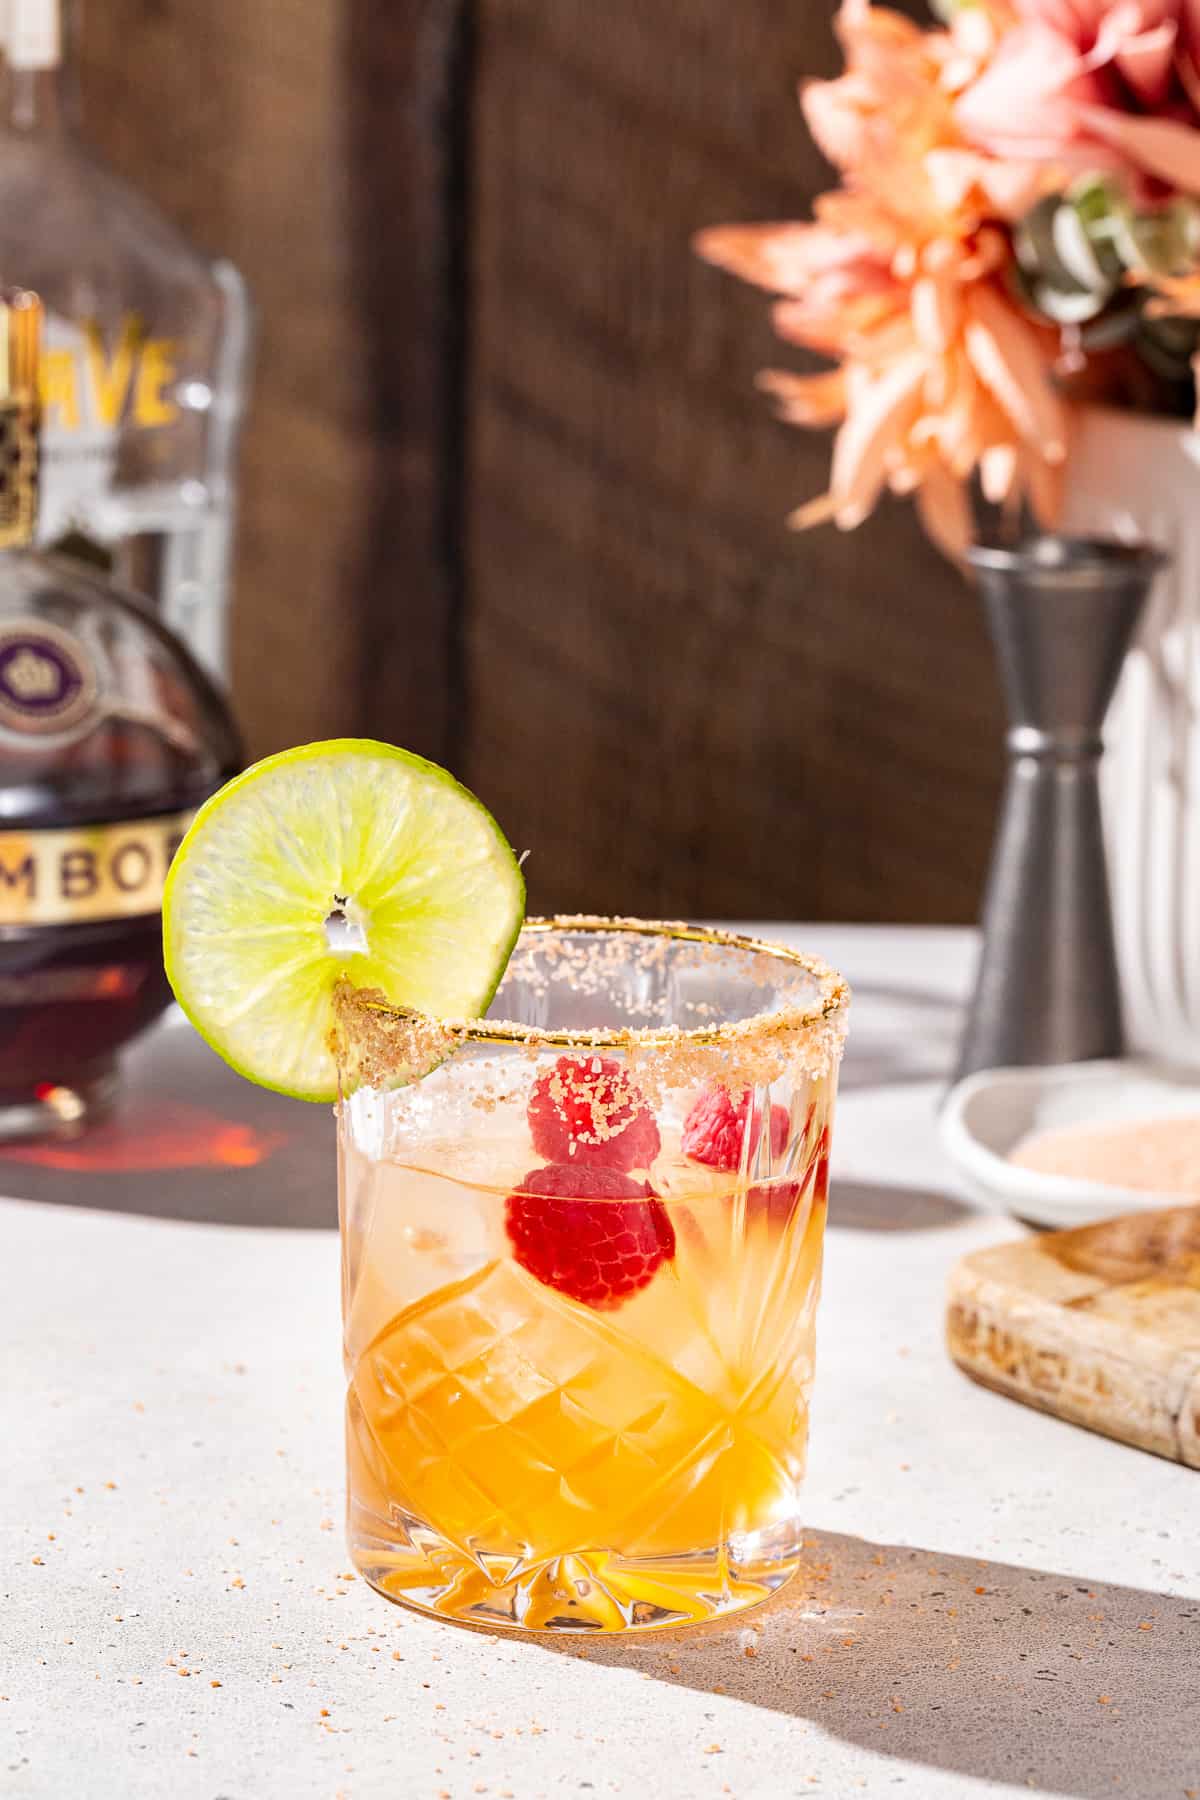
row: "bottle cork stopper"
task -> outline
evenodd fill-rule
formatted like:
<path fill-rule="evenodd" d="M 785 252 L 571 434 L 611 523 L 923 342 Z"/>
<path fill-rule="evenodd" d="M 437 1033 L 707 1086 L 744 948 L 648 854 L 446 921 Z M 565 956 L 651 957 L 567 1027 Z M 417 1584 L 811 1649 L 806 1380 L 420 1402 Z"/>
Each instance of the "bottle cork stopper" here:
<path fill-rule="evenodd" d="M 0 548 L 15 548 L 31 542 L 36 518 L 39 420 L 39 377 L 43 314 L 42 304 L 36 295 L 24 289 L 0 289 Z"/>

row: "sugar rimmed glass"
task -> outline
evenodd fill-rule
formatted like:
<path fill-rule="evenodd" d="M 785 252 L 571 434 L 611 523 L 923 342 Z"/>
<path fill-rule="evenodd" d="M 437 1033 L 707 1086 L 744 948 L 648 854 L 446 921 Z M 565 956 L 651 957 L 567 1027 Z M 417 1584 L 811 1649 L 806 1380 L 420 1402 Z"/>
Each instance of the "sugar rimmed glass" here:
<path fill-rule="evenodd" d="M 589 1632 L 681 1625 L 756 1603 L 796 1569 L 834 1100 L 849 995 L 839 976 L 813 957 L 716 930 L 576 917 L 527 923 L 486 1021 L 422 1020 L 348 987 L 338 995 L 339 1142 L 350 1549 L 358 1570 L 387 1598 L 485 1627 Z"/>

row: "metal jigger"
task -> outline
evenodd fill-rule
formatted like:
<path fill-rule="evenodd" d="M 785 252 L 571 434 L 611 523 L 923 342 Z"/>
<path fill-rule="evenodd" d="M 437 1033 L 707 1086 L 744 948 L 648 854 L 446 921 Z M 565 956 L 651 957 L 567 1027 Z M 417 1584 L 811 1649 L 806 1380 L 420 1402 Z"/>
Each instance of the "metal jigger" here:
<path fill-rule="evenodd" d="M 1167 556 L 1151 546 L 1049 535 L 1029 537 L 1012 546 L 979 544 L 967 553 L 976 572 L 998 658 L 1009 715 L 1007 781 L 985 897 L 981 959 L 957 1074 L 1006 1065 L 1055 1064 L 1122 1054 L 1123 1042 L 1120 996 L 1098 789 L 1103 720 L 1152 583 Z"/>

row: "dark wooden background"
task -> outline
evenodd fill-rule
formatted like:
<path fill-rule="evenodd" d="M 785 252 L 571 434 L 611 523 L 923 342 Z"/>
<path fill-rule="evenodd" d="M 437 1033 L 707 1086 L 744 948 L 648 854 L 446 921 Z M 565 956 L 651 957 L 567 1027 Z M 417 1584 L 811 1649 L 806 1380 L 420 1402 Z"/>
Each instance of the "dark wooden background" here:
<path fill-rule="evenodd" d="M 784 515 L 824 485 L 829 442 L 774 424 L 752 386 L 755 370 L 778 359 L 761 298 L 694 260 L 688 238 L 706 222 L 799 215 L 827 179 L 794 106 L 796 78 L 835 69 L 829 7 L 756 0 L 446 0 L 93 0 L 86 19 L 85 92 L 90 133 L 118 167 L 152 193 L 204 245 L 231 255 L 247 273 L 261 313 L 257 384 L 246 444 L 235 628 L 234 691 L 254 751 L 344 731 L 385 736 L 447 762 L 485 798 L 528 861 L 532 906 L 741 916 L 960 921 L 974 916 L 995 806 L 1000 720 L 989 655 L 971 593 L 925 544 L 908 509 L 891 505 L 856 534 L 788 534 Z"/>

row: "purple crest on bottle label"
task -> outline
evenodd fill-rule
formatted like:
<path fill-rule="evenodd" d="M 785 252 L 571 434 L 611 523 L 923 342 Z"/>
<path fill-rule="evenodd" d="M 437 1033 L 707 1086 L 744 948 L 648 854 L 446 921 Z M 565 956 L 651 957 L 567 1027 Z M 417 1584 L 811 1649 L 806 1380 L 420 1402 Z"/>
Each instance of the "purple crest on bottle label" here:
<path fill-rule="evenodd" d="M 0 725 L 18 733 L 49 736 L 70 731 L 88 717 L 94 707 L 97 689 L 94 669 L 86 650 L 73 636 L 41 620 L 27 618 L 0 625 Z"/>

